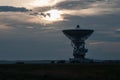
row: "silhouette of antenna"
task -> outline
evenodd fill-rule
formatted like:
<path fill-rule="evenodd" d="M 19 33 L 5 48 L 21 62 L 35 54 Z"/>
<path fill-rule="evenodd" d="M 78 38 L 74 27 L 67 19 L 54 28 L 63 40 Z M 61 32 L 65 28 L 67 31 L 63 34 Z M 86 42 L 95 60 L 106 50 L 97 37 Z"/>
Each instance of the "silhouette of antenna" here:
<path fill-rule="evenodd" d="M 74 58 L 70 60 L 76 61 L 74 62 L 78 62 L 79 60 L 79 62 L 84 60 L 85 59 L 85 55 L 88 51 L 89 50 L 85 48 L 85 41 L 94 31 L 95 30 L 87 29 L 80 29 L 80 26 L 78 25 L 77 24 L 76 29 L 73 29 L 63 30 L 63 33 L 71 40 L 73 49 L 73 54 Z"/>

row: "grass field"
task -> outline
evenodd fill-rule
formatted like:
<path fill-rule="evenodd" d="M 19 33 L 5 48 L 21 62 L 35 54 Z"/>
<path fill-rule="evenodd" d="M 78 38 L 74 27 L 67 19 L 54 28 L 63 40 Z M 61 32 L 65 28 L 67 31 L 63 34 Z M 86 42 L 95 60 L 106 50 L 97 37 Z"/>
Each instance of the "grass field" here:
<path fill-rule="evenodd" d="M 2 65 L 1 63 L 0 68 L 0 80 L 120 80 L 120 64 L 97 64 L 93 63 L 87 64 L 89 63 L 84 64 L 86 63 L 83 63 L 79 64 L 6 64 Z"/>

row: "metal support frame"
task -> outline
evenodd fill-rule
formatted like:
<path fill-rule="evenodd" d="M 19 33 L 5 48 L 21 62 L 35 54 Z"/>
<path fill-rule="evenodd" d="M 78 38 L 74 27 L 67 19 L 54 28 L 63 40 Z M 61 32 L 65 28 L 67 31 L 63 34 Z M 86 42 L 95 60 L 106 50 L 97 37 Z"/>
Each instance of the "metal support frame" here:
<path fill-rule="evenodd" d="M 74 59 L 84 59 L 85 57 L 85 53 L 89 50 L 85 48 L 85 41 L 81 40 L 74 40 L 71 42 L 73 49 L 74 47 L 73 52 Z"/>

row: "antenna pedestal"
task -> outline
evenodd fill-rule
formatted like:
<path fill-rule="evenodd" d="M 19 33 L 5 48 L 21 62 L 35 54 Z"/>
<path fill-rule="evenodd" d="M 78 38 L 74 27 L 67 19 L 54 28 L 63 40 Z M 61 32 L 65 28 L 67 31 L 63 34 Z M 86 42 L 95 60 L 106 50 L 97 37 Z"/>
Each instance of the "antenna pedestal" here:
<path fill-rule="evenodd" d="M 74 40 L 73 42 L 72 40 L 73 51 L 73 55 L 75 59 L 84 59 L 85 57 L 85 53 L 89 50 L 85 48 L 85 42 L 83 41 Z"/>
<path fill-rule="evenodd" d="M 80 62 L 84 60 L 85 59 L 85 55 L 88 51 L 89 50 L 85 48 L 85 41 L 83 40 L 74 40 L 71 42 L 73 49 L 73 54 L 74 58 L 72 58 L 69 60 L 76 62 Z"/>

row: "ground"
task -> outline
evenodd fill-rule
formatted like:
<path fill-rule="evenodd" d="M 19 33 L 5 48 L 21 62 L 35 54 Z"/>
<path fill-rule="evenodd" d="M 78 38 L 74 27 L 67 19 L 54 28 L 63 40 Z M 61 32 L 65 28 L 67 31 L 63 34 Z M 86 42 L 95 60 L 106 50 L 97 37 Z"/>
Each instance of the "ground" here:
<path fill-rule="evenodd" d="M 74 63 L 72 64 L 1 64 L 0 67 L 0 80 L 120 80 L 120 64 L 104 63 L 78 63 L 74 64 Z"/>

